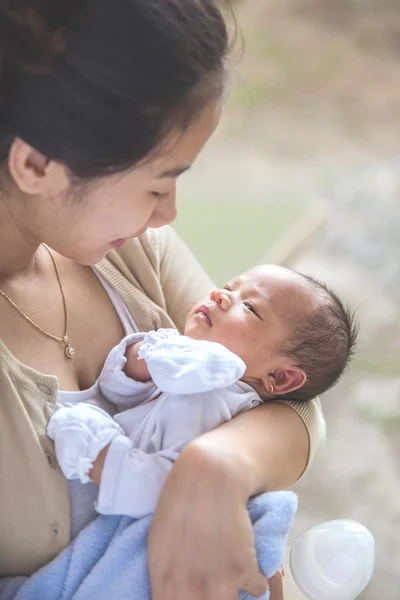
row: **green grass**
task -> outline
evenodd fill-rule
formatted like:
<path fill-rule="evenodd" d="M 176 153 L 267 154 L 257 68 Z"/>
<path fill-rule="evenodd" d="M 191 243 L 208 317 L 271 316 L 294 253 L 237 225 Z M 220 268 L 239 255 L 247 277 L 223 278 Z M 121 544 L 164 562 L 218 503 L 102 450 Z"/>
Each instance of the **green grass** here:
<path fill-rule="evenodd" d="M 304 209 L 293 203 L 268 204 L 245 202 L 186 199 L 180 202 L 180 211 L 174 227 L 194 253 L 207 272 L 218 285 L 222 285 L 231 278 L 261 261 L 269 248 L 300 216 Z"/>
<path fill-rule="evenodd" d="M 346 61 L 341 46 L 337 43 L 325 45 L 316 52 L 313 45 L 302 41 L 294 41 L 288 37 L 278 35 L 275 31 L 265 29 L 265 26 L 253 25 L 245 29 L 244 36 L 246 43 L 245 59 L 240 66 L 241 75 L 233 89 L 230 105 L 235 109 L 245 107 L 260 108 L 266 105 L 266 101 L 277 97 L 290 96 L 298 92 L 302 94 L 323 88 L 339 77 L 346 65 Z"/>
<path fill-rule="evenodd" d="M 264 80 L 247 77 L 245 80 L 241 81 L 238 85 L 233 87 L 232 93 L 229 102 L 229 106 L 236 109 L 240 108 L 249 109 L 247 108 L 256 109 L 262 106 L 267 97 L 268 89 L 268 83 Z"/>
<path fill-rule="evenodd" d="M 396 377 L 400 376 L 400 361 L 395 359 L 391 356 L 376 355 L 364 353 L 360 353 L 359 355 L 356 355 L 354 360 L 351 365 L 351 370 L 354 372 L 368 373 L 388 377 Z"/>
<path fill-rule="evenodd" d="M 397 434 L 399 430 L 400 426 L 400 413 L 394 412 L 390 414 L 382 414 L 377 411 L 370 408 L 365 408 L 359 410 L 360 417 L 366 422 L 374 424 L 380 431 L 385 437 L 390 437 Z"/>
<path fill-rule="evenodd" d="M 286 69 L 295 70 L 299 67 L 304 59 L 301 53 L 291 44 L 290 40 L 281 37 L 272 31 L 259 26 L 247 27 L 244 33 L 246 43 L 246 50 L 250 52 L 260 59 L 262 59 L 271 64 L 276 64 Z"/>

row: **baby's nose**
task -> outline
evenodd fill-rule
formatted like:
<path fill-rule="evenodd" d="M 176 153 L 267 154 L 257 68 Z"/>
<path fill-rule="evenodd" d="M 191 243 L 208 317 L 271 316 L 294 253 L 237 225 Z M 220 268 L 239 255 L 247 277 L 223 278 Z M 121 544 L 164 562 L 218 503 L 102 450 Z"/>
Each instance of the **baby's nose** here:
<path fill-rule="evenodd" d="M 228 291 L 223 289 L 221 290 L 215 290 L 211 292 L 210 297 L 211 300 L 216 302 L 223 310 L 226 310 L 230 308 L 232 302 Z"/>

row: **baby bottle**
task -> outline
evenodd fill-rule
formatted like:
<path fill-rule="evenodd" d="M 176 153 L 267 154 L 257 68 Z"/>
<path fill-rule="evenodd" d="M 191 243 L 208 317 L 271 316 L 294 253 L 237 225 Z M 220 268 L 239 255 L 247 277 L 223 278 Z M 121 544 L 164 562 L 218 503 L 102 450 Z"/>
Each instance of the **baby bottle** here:
<path fill-rule="evenodd" d="M 351 520 L 333 520 L 316 526 L 304 533 L 288 548 L 281 572 L 285 600 L 354 600 L 368 584 L 373 572 L 375 556 L 375 546 L 374 539 L 369 530 L 359 523 Z"/>

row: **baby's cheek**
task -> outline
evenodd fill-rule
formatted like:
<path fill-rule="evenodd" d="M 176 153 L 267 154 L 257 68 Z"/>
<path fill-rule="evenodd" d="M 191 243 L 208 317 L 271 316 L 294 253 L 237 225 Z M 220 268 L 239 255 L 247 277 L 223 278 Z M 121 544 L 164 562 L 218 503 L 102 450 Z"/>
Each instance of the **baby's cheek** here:
<path fill-rule="evenodd" d="M 241 334 L 235 334 L 231 331 L 227 331 L 219 332 L 219 335 L 216 336 L 217 339 L 211 340 L 218 342 L 223 345 L 229 350 L 234 353 L 246 362 L 247 352 L 247 346 L 246 341 Z"/>
<path fill-rule="evenodd" d="M 187 322 L 185 327 L 184 334 L 186 336 L 196 340 L 205 340 L 207 339 L 202 328 L 198 326 L 195 322 L 190 321 L 188 322 Z"/>

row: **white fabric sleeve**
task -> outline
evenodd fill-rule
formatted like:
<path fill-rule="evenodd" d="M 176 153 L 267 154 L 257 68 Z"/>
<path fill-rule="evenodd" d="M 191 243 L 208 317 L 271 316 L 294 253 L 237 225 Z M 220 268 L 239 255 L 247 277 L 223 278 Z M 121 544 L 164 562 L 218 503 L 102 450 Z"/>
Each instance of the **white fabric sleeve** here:
<path fill-rule="evenodd" d="M 132 441 L 124 435 L 119 435 L 113 441 L 110 447 L 104 464 L 96 507 L 97 513 L 109 515 L 125 515 L 134 518 L 139 518 L 154 513 L 157 505 L 161 490 L 179 452 L 173 449 L 161 450 L 151 455 L 133 447 Z"/>
<path fill-rule="evenodd" d="M 54 442 L 57 459 L 61 469 L 67 479 L 79 479 L 83 484 L 90 481 L 88 474 L 92 468 L 94 461 L 102 450 L 117 436 L 124 433 L 122 428 L 101 408 L 84 403 L 71 407 L 63 407 L 59 409 L 52 415 L 47 428 L 47 434 Z"/>
<path fill-rule="evenodd" d="M 145 335 L 138 356 L 146 361 L 148 369 L 153 381 L 161 391 L 176 394 L 194 394 L 229 387 L 242 377 L 246 369 L 245 363 L 236 355 L 220 344 L 213 342 L 197 340 L 181 335 L 177 335 L 165 337 L 164 330 L 158 330 L 157 332 L 151 331 Z"/>
<path fill-rule="evenodd" d="M 99 378 L 99 382 L 100 388 L 105 397 L 116 405 L 119 412 L 139 405 L 149 398 L 155 390 L 155 386 L 152 380 L 145 382 L 139 382 L 131 378 L 127 377 L 123 370 L 126 363 L 125 353 L 128 346 L 141 341 L 145 338 L 145 333 L 135 333 L 127 336 L 116 346 L 112 349 L 107 358 Z"/>
<path fill-rule="evenodd" d="M 181 451 L 191 440 L 229 420 L 235 415 L 239 407 L 244 410 L 257 405 L 261 400 L 249 386 L 245 386 L 246 392 L 235 385 L 234 389 L 214 390 L 190 395 L 180 394 L 165 394 L 158 400 L 152 418 L 136 437 L 117 436 L 111 444 L 104 464 L 96 510 L 104 514 L 123 514 L 136 518 L 153 513 L 157 505 L 160 493 L 170 469 Z M 130 412 L 133 417 L 140 408 L 135 408 L 120 414 L 126 418 Z M 128 423 L 120 423 L 126 432 Z"/>

